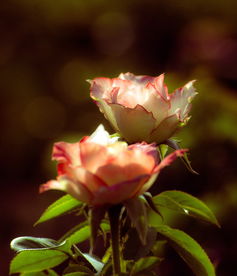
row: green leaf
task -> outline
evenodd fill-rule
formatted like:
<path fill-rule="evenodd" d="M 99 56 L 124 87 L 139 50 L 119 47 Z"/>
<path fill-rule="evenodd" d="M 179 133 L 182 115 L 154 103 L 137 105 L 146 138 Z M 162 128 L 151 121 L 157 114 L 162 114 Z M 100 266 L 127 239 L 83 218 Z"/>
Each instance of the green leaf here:
<path fill-rule="evenodd" d="M 141 242 L 145 245 L 146 243 L 148 227 L 148 222 L 146 206 L 143 200 L 138 197 L 127 200 L 127 201 L 124 202 L 124 206 L 125 206 L 128 213 L 129 218 L 130 218 L 132 223 L 136 229 L 139 235 Z"/>
<path fill-rule="evenodd" d="M 99 260 L 93 256 L 90 256 L 92 255 L 86 253 L 82 253 L 83 257 L 90 263 L 97 272 L 99 272 L 103 269 L 104 265 L 104 263 L 103 263 Z"/>
<path fill-rule="evenodd" d="M 197 242 L 192 238 L 188 235 L 182 231 L 175 229 L 173 229 L 165 225 L 162 225 L 155 227 L 158 233 L 164 238 L 165 238 L 168 242 L 191 268 L 196 276 L 216 276 L 215 271 L 213 266 L 209 258 L 205 252 Z"/>
<path fill-rule="evenodd" d="M 39 219 L 35 224 L 36 225 L 38 224 L 46 221 L 59 216 L 72 210 L 76 208 L 81 208 L 83 203 L 74 198 L 69 195 L 66 195 L 60 198 L 48 207 L 44 212 Z"/>
<path fill-rule="evenodd" d="M 102 263 L 98 258 L 96 258 L 93 256 L 89 254 L 81 252 L 78 247 L 74 245 L 74 247 L 76 254 L 80 257 L 85 261 L 91 265 L 98 273 L 103 269 L 104 265 L 103 261 Z"/>
<path fill-rule="evenodd" d="M 31 272 L 21 273 L 20 276 L 58 276 L 58 275 L 55 271 L 51 270 L 47 270 L 46 272 L 40 271 L 35 272 Z"/>
<path fill-rule="evenodd" d="M 161 262 L 161 259 L 157 257 L 151 256 L 149 257 L 145 257 L 140 259 L 136 262 L 132 268 L 131 272 L 131 276 L 133 276 L 137 274 L 148 272 L 152 270 L 155 267 Z"/>
<path fill-rule="evenodd" d="M 68 257 L 65 253 L 55 250 L 52 249 L 48 250 L 43 249 L 39 250 L 35 249 L 36 250 L 28 250 L 22 251 L 15 256 L 11 262 L 10 269 L 10 274 L 16 273 L 29 272 L 35 272 L 40 271 L 54 267 L 58 265 L 67 259 Z"/>
<path fill-rule="evenodd" d="M 45 276 L 47 275 L 43 272 L 32 272 L 28 273 L 21 273 L 20 276 Z"/>
<path fill-rule="evenodd" d="M 33 272 L 25 273 L 21 273 L 20 276 L 45 276 L 49 275 L 47 274 L 46 273 L 42 271 L 37 271 L 39 272 Z"/>
<path fill-rule="evenodd" d="M 193 196 L 181 191 L 177 191 L 173 190 L 175 191 L 167 191 L 163 192 L 156 196 L 152 199 L 154 203 L 157 207 L 162 206 L 179 212 L 183 214 L 191 216 L 202 220 L 216 225 L 219 227 L 220 226 L 215 216 L 209 208 L 200 200 Z"/>
<path fill-rule="evenodd" d="M 83 242 L 91 237 L 91 229 L 87 222 L 84 222 L 80 224 L 69 230 L 64 236 L 60 238 L 60 242 L 61 241 L 67 240 L 70 245 L 75 244 L 77 244 Z M 103 231 L 107 232 L 109 230 L 109 226 L 108 224 L 103 222 L 100 226 L 103 230 Z"/>
<path fill-rule="evenodd" d="M 148 209 L 148 222 L 149 226 L 154 227 L 163 223 L 163 220 L 160 215 L 159 215 L 154 211 L 152 209 Z"/>
<path fill-rule="evenodd" d="M 58 276 L 58 275 L 55 271 L 51 270 L 47 270 L 47 274 L 45 275 L 50 276 Z"/>
<path fill-rule="evenodd" d="M 66 241 L 58 242 L 52 239 L 44 238 L 40 238 L 28 236 L 22 236 L 24 237 L 19 237 L 12 240 L 11 245 L 10 243 L 11 248 L 17 252 L 23 251 L 26 250 L 51 249 L 56 249 L 62 251 L 66 251 L 64 252 L 70 253 L 70 244 Z"/>
<path fill-rule="evenodd" d="M 160 158 L 161 160 L 164 159 L 168 150 L 168 145 L 164 144 L 160 144 L 158 147 L 159 153 L 160 154 Z"/>
<path fill-rule="evenodd" d="M 165 254 L 164 250 L 165 252 L 165 247 L 167 243 L 167 241 L 165 240 L 157 240 L 157 241 L 153 243 L 153 245 L 151 249 L 152 254 L 155 256 L 162 258 L 163 258 Z"/>
<path fill-rule="evenodd" d="M 71 272 L 73 273 L 64 274 L 64 276 L 92 276 L 95 274 L 91 274 L 86 272 Z"/>
<path fill-rule="evenodd" d="M 71 229 L 65 234 L 61 237 L 59 241 L 62 241 L 67 240 L 71 245 L 73 244 L 77 244 L 82 242 L 90 238 L 91 232 L 90 226 L 89 226 L 87 221 L 85 222 L 83 222 L 77 225 Z"/>

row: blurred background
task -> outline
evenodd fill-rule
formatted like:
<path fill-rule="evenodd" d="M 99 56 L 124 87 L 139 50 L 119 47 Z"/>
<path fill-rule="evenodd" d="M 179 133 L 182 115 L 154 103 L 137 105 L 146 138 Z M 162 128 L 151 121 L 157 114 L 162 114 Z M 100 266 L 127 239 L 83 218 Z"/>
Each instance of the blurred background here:
<path fill-rule="evenodd" d="M 85 80 L 100 76 L 115 77 L 121 72 L 130 72 L 155 76 L 165 72 L 167 84 L 170 92 L 193 79 L 197 80 L 195 85 L 199 94 L 193 102 L 192 117 L 189 123 L 177 136 L 182 140 L 183 147 L 189 147 L 193 168 L 199 172 L 199 176 L 193 175 L 187 171 L 179 160 L 171 167 L 163 171 L 159 178 L 157 192 L 169 189 L 179 189 L 190 193 L 205 201 L 216 214 L 221 225 L 222 229 L 182 217 L 170 216 L 170 223 L 190 234 L 203 246 L 216 266 L 218 276 L 234 275 L 233 270 L 236 266 L 237 242 L 236 238 L 237 186 L 236 168 L 237 144 L 237 21 L 237 2 L 233 0 L 226 1 L 202 0 L 165 1 L 145 0 L 116 1 L 102 0 L 20 0 L 10 0 L 1 2 L 0 11 L 0 62 L 1 120 L 2 124 L 1 145 L 1 199 L 0 219 L 1 223 L 0 246 L 0 275 L 8 275 L 9 263 L 14 254 L 9 248 L 10 241 L 17 236 L 28 235 L 57 239 L 76 223 L 74 217 L 55 219 L 35 227 L 33 225 L 45 208 L 63 194 L 59 192 L 50 192 L 38 195 L 38 185 L 56 176 L 55 165 L 50 158 L 53 143 L 61 140 L 73 142 L 93 131 L 99 123 L 104 123 L 107 129 L 112 132 L 111 128 L 89 97 L 89 85 Z M 171 259 L 162 263 L 160 275 L 165 276 L 179 275 L 188 276 L 193 274 L 172 250 L 168 253 Z"/>

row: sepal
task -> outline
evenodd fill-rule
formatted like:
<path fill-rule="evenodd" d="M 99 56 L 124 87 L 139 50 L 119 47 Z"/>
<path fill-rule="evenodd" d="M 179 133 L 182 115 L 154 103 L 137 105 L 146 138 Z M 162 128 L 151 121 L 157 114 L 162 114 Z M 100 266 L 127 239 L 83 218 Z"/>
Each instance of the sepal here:
<path fill-rule="evenodd" d="M 145 245 L 147 240 L 148 225 L 147 210 L 145 202 L 140 198 L 138 197 L 127 200 L 127 201 L 124 202 L 125 207 L 132 224 L 136 229 L 139 235 L 139 237 L 143 245 Z"/>
<path fill-rule="evenodd" d="M 187 152 L 186 152 L 182 155 L 184 156 L 180 156 L 181 160 L 182 160 L 189 171 L 194 174 L 199 175 L 199 173 L 197 172 L 192 168 L 190 160 L 189 160 Z M 170 139 L 166 140 L 164 144 L 168 145 L 171 148 L 177 150 L 181 149 L 178 143 L 178 142 L 173 139 Z"/>
<path fill-rule="evenodd" d="M 94 252 L 93 251 L 97 236 L 98 231 L 100 227 L 101 222 L 104 218 L 107 210 L 109 208 L 106 206 L 100 206 L 98 207 L 94 206 L 93 208 L 92 206 L 89 212 L 89 221 L 91 229 L 90 247 L 90 253 Z"/>

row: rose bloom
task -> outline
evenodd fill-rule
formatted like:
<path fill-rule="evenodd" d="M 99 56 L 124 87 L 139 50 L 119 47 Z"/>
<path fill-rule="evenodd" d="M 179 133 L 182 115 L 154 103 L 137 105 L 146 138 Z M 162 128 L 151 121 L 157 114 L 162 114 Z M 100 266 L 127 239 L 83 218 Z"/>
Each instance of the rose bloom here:
<path fill-rule="evenodd" d="M 185 150 L 179 150 L 169 155 L 160 163 L 154 144 L 139 143 L 128 146 L 127 143 L 117 141 L 117 138 L 110 138 L 109 134 L 105 131 L 101 124 L 94 133 L 89 137 L 84 137 L 80 142 L 74 143 L 59 142 L 54 145 L 52 159 L 58 161 L 58 175 L 57 180 L 52 180 L 40 186 L 40 193 L 50 189 L 63 190 L 75 198 L 90 205 L 116 204 L 137 196 L 148 190 L 155 180 L 160 170 L 171 163 L 178 156 L 182 156 Z"/>
<path fill-rule="evenodd" d="M 164 74 L 157 77 L 143 76 L 136 76 L 131 73 L 122 73 L 116 78 L 111 79 L 107 78 L 96 78 L 89 81 L 91 85 L 91 96 L 99 106 L 100 110 L 111 123 L 116 132 L 120 133 L 123 138 L 130 143 L 143 141 L 150 142 L 155 142 L 159 144 L 165 141 L 175 134 L 177 130 L 186 124 L 190 118 L 188 115 L 191 107 L 190 102 L 196 94 L 192 80 L 182 87 L 176 90 L 171 94 L 168 93 L 168 89 L 164 82 Z"/>

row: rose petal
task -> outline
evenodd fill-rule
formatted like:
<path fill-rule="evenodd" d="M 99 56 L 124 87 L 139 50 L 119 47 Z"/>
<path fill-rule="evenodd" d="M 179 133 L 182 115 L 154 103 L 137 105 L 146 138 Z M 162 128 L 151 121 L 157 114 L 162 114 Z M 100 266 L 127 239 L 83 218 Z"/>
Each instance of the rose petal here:
<path fill-rule="evenodd" d="M 50 190 L 59 190 L 67 192 L 69 194 L 75 198 L 79 200 L 87 203 L 91 202 L 92 198 L 93 198 L 91 193 L 89 192 L 87 188 L 80 183 L 76 183 L 67 177 L 59 177 L 57 181 L 55 180 L 51 180 L 44 184 L 40 186 L 39 192 L 41 193 Z"/>
<path fill-rule="evenodd" d="M 87 142 L 85 143 L 81 143 L 80 146 L 80 152 L 81 162 L 83 167 L 92 173 L 96 171 L 98 167 L 102 166 L 107 163 L 110 158 L 110 155 L 108 150 L 107 147 L 94 143 Z"/>
<path fill-rule="evenodd" d="M 127 148 L 132 150 L 136 148 L 148 155 L 149 155 L 153 156 L 151 157 L 156 161 L 154 162 L 158 164 L 159 160 L 159 156 L 157 150 L 156 145 L 155 143 L 151 144 L 147 144 L 146 142 L 141 142 L 143 143 L 138 143 L 127 146 L 129 147 Z"/>
<path fill-rule="evenodd" d="M 197 93 L 195 90 L 195 88 L 193 86 L 194 81 L 190 81 L 184 86 L 183 87 L 176 90 L 170 95 L 171 97 L 171 107 L 169 111 L 170 116 L 171 115 L 177 113 L 178 113 L 181 121 L 183 121 L 187 118 L 188 114 L 189 111 L 191 107 L 190 103 L 194 97 Z"/>
<path fill-rule="evenodd" d="M 137 76 L 131 73 L 127 72 L 128 73 L 121 73 L 118 78 L 122 79 L 123 80 L 129 80 L 135 82 L 139 84 L 143 84 L 145 86 L 148 82 L 152 82 L 154 79 L 155 78 L 150 76 L 144 75 Z"/>
<path fill-rule="evenodd" d="M 113 137 L 111 138 L 110 134 L 105 130 L 103 125 L 101 123 L 97 128 L 86 140 L 88 142 L 92 142 L 97 144 L 106 146 L 107 145 L 115 143 L 118 139 L 120 137 Z"/>
<path fill-rule="evenodd" d="M 105 188 L 102 187 L 95 195 L 94 199 L 92 203 L 94 205 L 95 205 L 110 204 L 108 203 L 115 204 L 120 203 L 125 200 L 131 198 L 136 194 L 138 189 L 148 180 L 150 176 L 148 175 L 143 175 L 129 181 L 125 181 L 109 187 Z"/>
<path fill-rule="evenodd" d="M 116 121 L 110 107 L 105 100 L 106 99 L 110 99 L 110 93 L 113 88 L 112 87 L 112 80 L 107 78 L 97 78 L 92 81 L 90 89 L 90 94 L 91 98 L 95 100 L 100 110 L 104 115 L 107 120 L 109 120 L 112 125 L 117 132 L 118 130 L 118 129 Z"/>
<path fill-rule="evenodd" d="M 81 164 L 80 155 L 79 143 L 72 143 L 74 144 L 63 142 L 58 142 L 54 144 L 52 156 L 52 160 L 55 160 L 61 163 L 72 164 L 70 165 L 77 166 Z"/>
<path fill-rule="evenodd" d="M 110 104 L 110 106 L 114 114 L 119 130 L 120 134 L 128 141 L 130 142 L 145 141 L 143 140 L 148 141 L 149 140 L 149 136 L 152 130 L 155 126 L 155 119 L 154 119 L 152 114 L 146 111 L 142 106 L 138 105 L 133 109 L 124 107 L 124 106 L 117 104 Z"/>
<path fill-rule="evenodd" d="M 90 90 L 91 94 L 92 97 L 98 99 L 108 98 L 111 90 L 112 90 L 112 80 L 108 78 L 95 78 L 95 79 L 91 81 L 91 86 Z"/>
<path fill-rule="evenodd" d="M 164 74 L 161 74 L 161 75 L 155 78 L 154 81 L 154 85 L 156 89 L 162 98 L 167 101 L 171 98 L 170 97 L 168 93 L 168 89 L 166 85 L 164 83 Z"/>
<path fill-rule="evenodd" d="M 174 135 L 174 133 L 178 130 L 179 126 L 179 120 L 176 114 L 174 114 L 164 119 L 159 125 L 159 126 L 152 131 L 150 140 L 159 144 L 170 138 L 170 137 Z"/>
<path fill-rule="evenodd" d="M 143 151 L 137 146 L 122 152 L 116 156 L 113 160 L 101 167 L 99 167 L 95 174 L 100 177 L 106 184 L 110 186 L 115 184 L 121 182 L 133 179 L 140 175 L 147 175 L 151 174 L 156 165 L 156 160 L 152 154 L 148 154 Z"/>
<path fill-rule="evenodd" d="M 143 96 L 144 103 L 143 101 L 142 105 L 147 111 L 152 113 L 156 121 L 156 126 L 158 126 L 163 119 L 167 117 L 170 106 L 170 105 L 169 101 L 164 100 L 164 98 L 158 94 L 153 85 L 151 84 L 150 84 L 145 88 L 144 89 L 142 97 Z"/>
<path fill-rule="evenodd" d="M 107 186 L 106 183 L 101 180 L 97 175 L 93 174 L 84 168 L 82 167 L 78 167 L 73 169 L 75 179 L 85 187 L 91 192 L 93 193 L 99 189 L 101 187 L 105 187 Z"/>
<path fill-rule="evenodd" d="M 60 182 L 56 180 L 51 180 L 49 181 L 44 184 L 40 185 L 39 192 L 42 193 L 49 190 L 59 190 L 66 191 L 66 187 L 65 183 Z"/>

